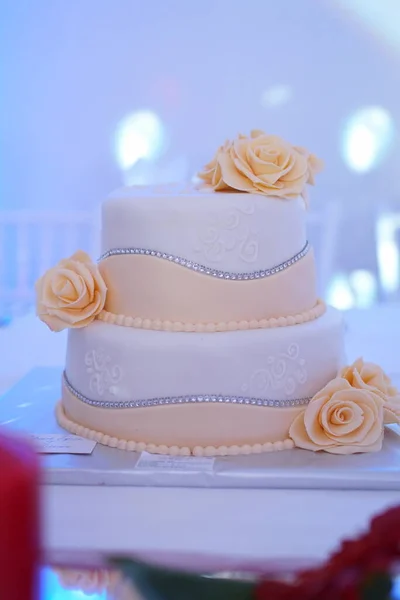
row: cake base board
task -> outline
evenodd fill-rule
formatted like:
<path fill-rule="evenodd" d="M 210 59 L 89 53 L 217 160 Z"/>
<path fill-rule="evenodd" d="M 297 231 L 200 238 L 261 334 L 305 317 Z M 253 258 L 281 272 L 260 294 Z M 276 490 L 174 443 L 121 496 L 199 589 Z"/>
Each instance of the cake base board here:
<path fill-rule="evenodd" d="M 256 455 L 221 457 L 215 457 L 212 469 L 195 473 L 193 469 L 137 468 L 140 454 L 97 445 L 91 455 L 43 455 L 44 483 L 52 485 L 120 486 L 187 487 L 267 489 L 372 490 L 400 491 L 400 428 L 392 425 L 386 432 L 383 450 L 377 453 L 340 456 L 305 451 L 297 449 Z M 0 401 L 0 423 L 16 431 L 31 433 L 60 433 L 65 431 L 56 423 L 54 408 L 60 396 L 61 368 L 38 368 L 33 370 L 7 393 Z"/>

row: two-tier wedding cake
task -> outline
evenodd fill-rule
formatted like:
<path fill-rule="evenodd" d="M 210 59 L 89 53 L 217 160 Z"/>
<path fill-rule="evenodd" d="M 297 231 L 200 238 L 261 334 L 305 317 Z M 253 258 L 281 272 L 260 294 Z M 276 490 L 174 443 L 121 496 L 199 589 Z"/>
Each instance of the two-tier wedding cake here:
<path fill-rule="evenodd" d="M 380 450 L 385 422 L 395 422 L 400 417 L 400 398 L 381 368 L 361 360 L 344 368 L 342 315 L 317 297 L 314 255 L 306 236 L 307 186 L 322 166 L 315 156 L 278 138 L 257 131 L 224 144 L 200 175 L 201 184 L 122 188 L 114 193 L 102 205 L 102 251 L 97 265 L 81 251 L 51 269 L 37 282 L 38 314 L 55 332 L 69 326 L 67 358 L 62 385 L 62 399 L 55 408 L 58 422 L 69 431 L 121 449 L 175 454 L 222 455 L 300 448 L 342 453 Z"/>

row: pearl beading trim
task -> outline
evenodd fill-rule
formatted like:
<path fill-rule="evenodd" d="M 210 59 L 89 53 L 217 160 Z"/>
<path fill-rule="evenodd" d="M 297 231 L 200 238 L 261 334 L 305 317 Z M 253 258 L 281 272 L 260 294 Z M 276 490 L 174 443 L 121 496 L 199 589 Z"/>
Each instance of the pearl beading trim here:
<path fill-rule="evenodd" d="M 208 333 L 244 330 L 264 329 L 291 326 L 308 322 L 314 320 L 322 315 L 326 310 L 326 306 L 323 300 L 319 299 L 316 304 L 312 309 L 295 315 L 276 317 L 272 317 L 268 319 L 221 322 L 198 323 L 178 322 L 121 315 L 117 315 L 108 311 L 103 310 L 96 318 L 106 323 L 141 329 L 160 331 L 185 332 Z"/>
<path fill-rule="evenodd" d="M 207 404 L 212 403 L 216 403 L 233 404 L 275 408 L 283 408 L 307 405 L 311 398 L 302 398 L 290 400 L 276 400 L 233 396 L 211 395 L 192 395 L 172 397 L 165 397 L 152 399 L 115 402 L 93 400 L 88 398 L 75 389 L 69 381 L 65 371 L 63 374 L 65 384 L 68 390 L 77 398 L 86 404 L 99 408 L 116 409 L 126 409 L 170 405 L 198 404 L 203 403 Z"/>
<path fill-rule="evenodd" d="M 240 445 L 224 446 L 195 446 L 191 448 L 187 446 L 177 446 L 157 445 L 153 443 L 138 442 L 129 440 L 121 439 L 87 428 L 74 422 L 67 417 L 61 402 L 58 402 L 55 409 L 56 414 L 56 418 L 60 426 L 71 433 L 97 442 L 110 447 L 132 452 L 140 452 L 144 451 L 155 454 L 161 454 L 175 456 L 205 456 L 209 457 L 218 456 L 227 456 L 257 454 L 275 451 L 289 450 L 294 448 L 294 442 L 289 438 L 282 441 Z"/>
<path fill-rule="evenodd" d="M 139 248 L 118 248 L 109 250 L 102 254 L 98 260 L 98 262 L 115 255 L 144 255 L 151 256 L 163 259 L 200 273 L 222 279 L 242 281 L 243 280 L 251 280 L 269 277 L 288 268 L 306 255 L 310 249 L 310 245 L 308 240 L 302 250 L 294 256 L 287 260 L 269 269 L 259 270 L 252 272 L 233 272 L 220 270 L 197 263 L 178 256 L 154 250 Z"/>

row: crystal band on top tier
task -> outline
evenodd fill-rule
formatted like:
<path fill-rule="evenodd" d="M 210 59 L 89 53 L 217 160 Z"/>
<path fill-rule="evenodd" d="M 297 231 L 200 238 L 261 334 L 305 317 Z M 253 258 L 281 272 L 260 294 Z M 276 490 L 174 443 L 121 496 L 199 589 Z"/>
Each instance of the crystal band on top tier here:
<path fill-rule="evenodd" d="M 278 400 L 233 396 L 211 395 L 192 395 L 172 397 L 167 397 L 144 400 L 138 400 L 115 402 L 93 400 L 88 398 L 76 390 L 69 381 L 65 371 L 63 374 L 65 384 L 68 390 L 76 397 L 83 402 L 92 406 L 100 408 L 124 409 L 150 407 L 155 406 L 200 403 L 218 403 L 248 405 L 263 407 L 278 408 L 285 408 L 306 405 L 310 402 L 311 398 L 303 398 L 287 400 Z"/>
<path fill-rule="evenodd" d="M 164 259 L 203 274 L 223 279 L 236 280 L 250 280 L 268 277 L 286 269 L 295 263 L 306 255 L 311 247 L 308 240 L 301 251 L 286 261 L 269 269 L 259 270 L 252 272 L 232 272 L 215 269 L 186 259 L 178 256 L 154 250 L 139 248 L 118 248 L 109 250 L 102 254 L 98 260 L 99 262 L 112 256 L 119 255 L 146 255 Z"/>

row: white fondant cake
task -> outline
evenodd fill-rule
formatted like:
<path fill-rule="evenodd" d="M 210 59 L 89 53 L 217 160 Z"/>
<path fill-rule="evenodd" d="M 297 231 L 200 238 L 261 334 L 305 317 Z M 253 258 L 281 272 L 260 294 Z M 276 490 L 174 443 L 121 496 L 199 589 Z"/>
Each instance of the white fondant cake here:
<path fill-rule="evenodd" d="M 210 193 L 178 186 L 150 188 L 127 188 L 115 192 L 103 205 L 102 228 L 102 257 L 99 267 L 108 288 L 104 309 L 92 326 L 70 330 L 63 393 L 63 410 L 66 417 L 92 434 L 105 433 L 114 445 L 124 440 L 157 448 L 164 446 L 182 449 L 230 447 L 285 442 L 293 418 L 325 384 L 336 375 L 343 362 L 343 333 L 340 313 L 331 308 L 326 312 L 324 304 L 316 297 L 314 258 L 305 234 L 305 207 L 302 199 L 282 201 L 253 194 Z"/>
<path fill-rule="evenodd" d="M 207 189 L 184 185 L 125 188 L 114 193 L 102 206 L 102 249 L 98 267 L 81 251 L 48 272 L 38 281 L 38 315 L 54 330 L 70 327 L 61 402 L 57 406 L 57 417 L 63 428 L 120 449 L 167 453 L 219 455 L 257 452 L 298 447 L 341 453 L 379 450 L 383 434 L 383 423 L 397 420 L 396 391 L 379 368 L 360 362 L 342 371 L 344 360 L 341 314 L 316 296 L 314 255 L 305 235 L 305 184 L 310 183 L 321 166 L 314 156 L 275 137 L 253 131 L 250 138 L 240 137 L 220 149 L 201 175 Z"/>

